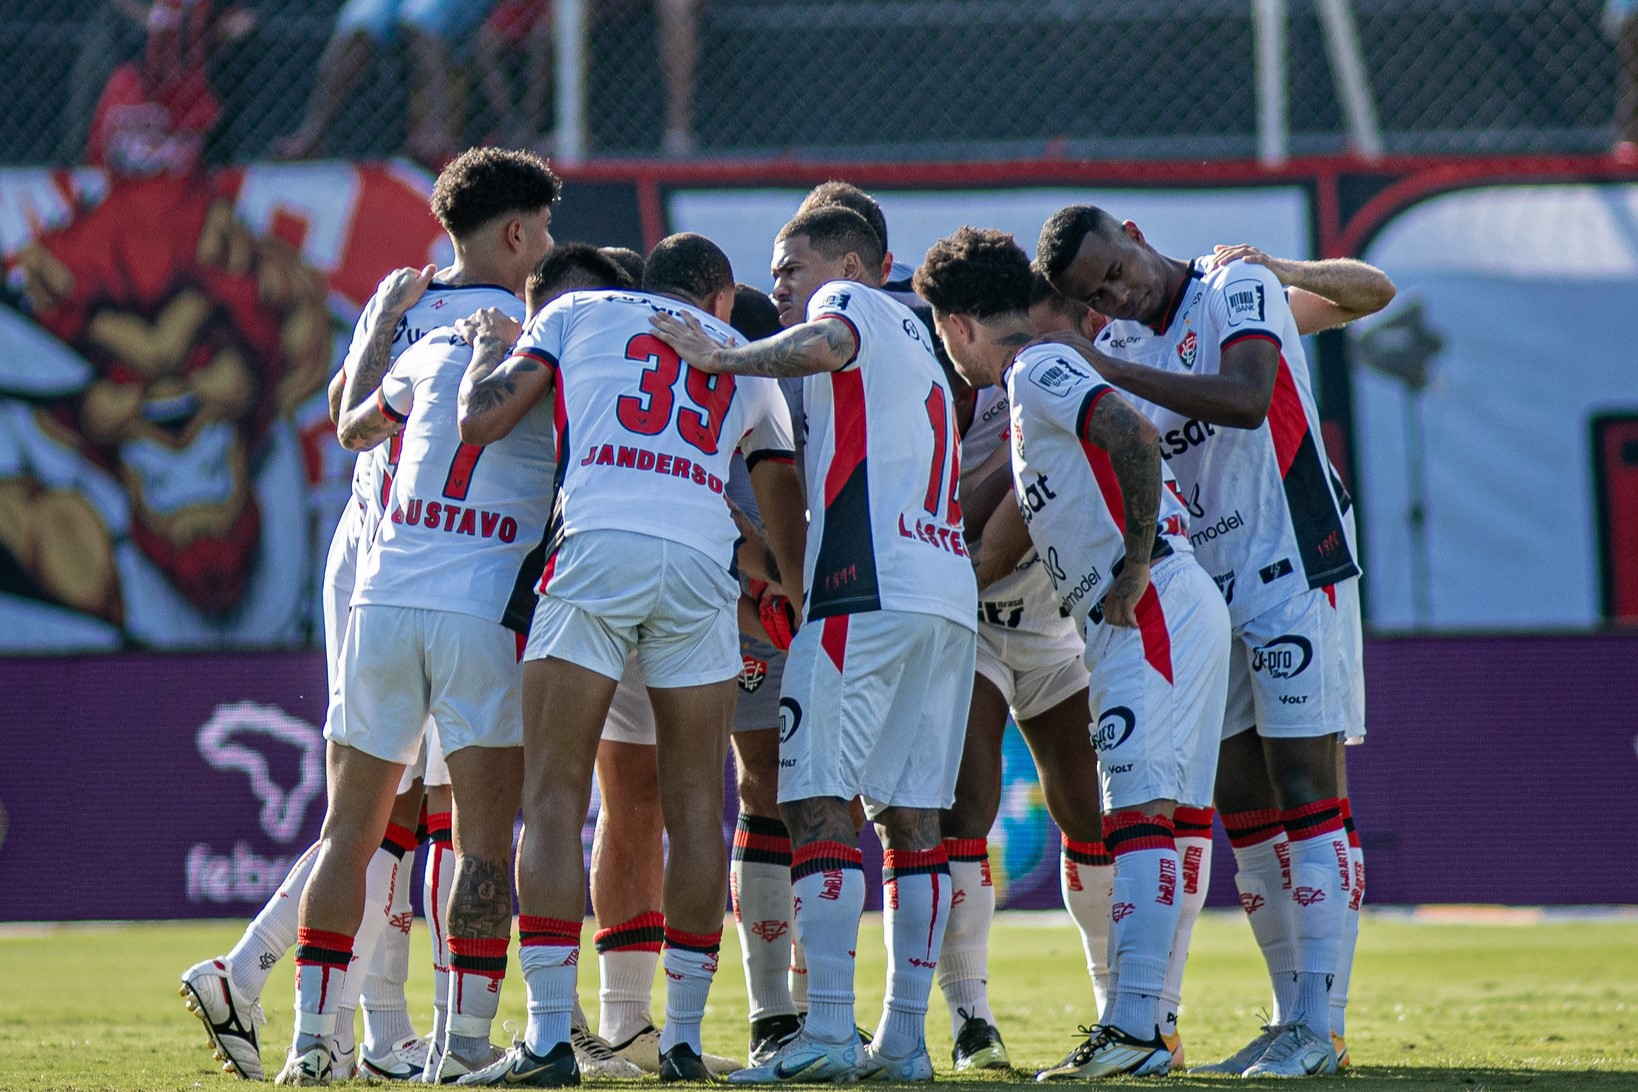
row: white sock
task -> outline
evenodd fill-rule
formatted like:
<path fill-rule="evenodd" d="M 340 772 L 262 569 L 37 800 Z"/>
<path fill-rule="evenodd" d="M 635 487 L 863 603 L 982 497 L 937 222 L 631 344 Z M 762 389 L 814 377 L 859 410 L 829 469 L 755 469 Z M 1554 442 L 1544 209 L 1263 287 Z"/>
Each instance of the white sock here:
<path fill-rule="evenodd" d="M 581 922 L 520 914 L 518 921 L 520 936 L 520 960 L 526 984 L 528 1020 L 525 1035 L 525 1045 L 535 1056 L 544 1056 L 558 1044 L 569 1041 L 572 1014 L 576 1003 L 576 982 Z"/>
<path fill-rule="evenodd" d="M 456 857 L 451 846 L 451 812 L 429 812 L 427 819 L 429 831 L 429 858 L 424 872 L 423 903 L 430 935 L 434 978 L 434 1022 L 431 1034 L 434 1043 L 444 1044 L 447 1036 L 449 993 L 449 954 L 447 944 L 446 916 L 449 893 L 453 886 Z"/>
<path fill-rule="evenodd" d="M 872 1046 L 885 1057 L 904 1058 L 924 1048 L 928 1002 L 949 918 L 952 888 L 946 851 L 942 845 L 932 849 L 916 851 L 885 851 L 883 869 L 884 928 L 888 962 L 887 986 L 883 1013 Z"/>
<path fill-rule="evenodd" d="M 490 1046 L 492 1025 L 497 1013 L 505 975 L 510 938 L 508 928 L 508 935 L 480 938 L 450 937 L 450 994 L 445 1045 L 447 1050 L 464 1059 L 480 1058 Z"/>
<path fill-rule="evenodd" d="M 410 864 L 400 863 L 387 925 L 370 966 L 361 998 L 364 1015 L 364 1040 L 366 1052 L 378 1058 L 403 1040 L 415 1038 L 415 1031 L 408 1015 L 405 988 L 409 972 L 410 935 L 413 921 L 411 882 L 413 858 L 409 855 Z"/>
<path fill-rule="evenodd" d="M 353 959 L 339 1004 L 344 1009 L 357 1011 L 376 951 L 386 930 L 396 896 L 401 861 L 406 852 L 413 852 L 415 842 L 414 831 L 394 824 L 389 824 L 380 848 L 373 855 L 367 867 L 365 882 L 365 909 L 359 927 L 354 936 Z"/>
<path fill-rule="evenodd" d="M 800 930 L 793 928 L 790 965 L 788 975 L 788 983 L 794 1009 L 798 1015 L 805 1015 L 809 1009 L 807 967 L 806 956 L 800 939 Z M 792 920 L 795 924 L 794 910 Z"/>
<path fill-rule="evenodd" d="M 317 858 L 319 846 L 316 842 L 299 857 L 274 895 L 264 906 L 227 957 L 234 989 L 247 1002 L 254 1003 L 259 999 L 271 970 L 296 941 L 301 898 Z"/>
<path fill-rule="evenodd" d="M 643 913 L 627 921 L 596 932 L 593 941 L 598 954 L 600 977 L 599 1001 L 600 1007 L 599 1034 L 612 1044 L 622 1045 L 651 1025 L 651 995 L 654 976 L 665 931 L 663 914 L 657 910 Z"/>
<path fill-rule="evenodd" d="M 1281 817 L 1289 838 L 1292 885 L 1291 900 L 1296 947 L 1297 997 L 1292 1019 L 1304 1023 L 1321 1038 L 1330 1034 L 1330 991 L 1338 965 L 1352 882 L 1351 866 L 1337 798 L 1329 798 L 1283 812 Z"/>
<path fill-rule="evenodd" d="M 1212 828 L 1213 809 L 1178 806 L 1174 812 L 1174 839 L 1181 872 L 1181 889 L 1179 895 L 1179 916 L 1161 999 L 1160 1032 L 1167 1036 L 1176 1034 L 1178 1013 L 1181 1005 L 1183 979 L 1194 926 L 1205 904 L 1209 882 L 1212 853 Z"/>
<path fill-rule="evenodd" d="M 1332 1033 L 1340 1037 L 1346 1036 L 1346 1008 L 1360 924 L 1362 903 L 1365 891 L 1365 869 L 1362 851 L 1352 818 L 1350 803 L 1345 797 L 1342 801 L 1342 811 L 1349 848 L 1349 858 L 1352 875 L 1337 970 L 1331 993 L 1330 1022 Z"/>
<path fill-rule="evenodd" d="M 352 959 L 353 938 L 349 935 L 307 928 L 298 928 L 296 948 L 296 1016 L 293 1048 L 298 1055 L 327 1042 L 335 1031 L 336 1016 L 348 966 Z"/>
<path fill-rule="evenodd" d="M 797 929 L 806 957 L 809 1006 L 804 1027 L 812 1037 L 829 1042 L 851 1041 L 855 1033 L 854 980 L 858 925 L 864 902 L 862 856 L 857 847 L 831 840 L 804 845 L 793 852 L 792 878 Z"/>
<path fill-rule="evenodd" d="M 695 934 L 683 932 L 668 925 L 665 930 L 664 962 L 667 982 L 666 999 L 666 1021 L 660 1037 L 660 1048 L 662 1053 L 681 1043 L 688 1045 L 697 1054 L 702 1053 L 700 1031 L 712 981 L 718 966 L 721 930 L 711 934 Z"/>
<path fill-rule="evenodd" d="M 1237 813 L 1223 813 L 1222 817 L 1235 853 L 1237 870 L 1235 878 L 1241 904 L 1265 962 L 1273 992 L 1271 1026 L 1289 1023 L 1295 1010 L 1295 987 L 1296 955 L 1292 902 L 1290 897 L 1289 844 L 1277 809 Z"/>
<path fill-rule="evenodd" d="M 738 933 L 749 1000 L 749 1017 L 753 1022 L 770 1016 L 795 1014 L 796 1010 L 788 974 L 792 963 L 792 926 L 791 847 L 787 829 L 780 820 L 740 813 L 733 846 L 730 877 L 734 917 Z"/>
<path fill-rule="evenodd" d="M 1109 946 L 1113 865 L 1104 842 L 1077 842 L 1064 837 L 1060 865 L 1061 890 L 1065 907 L 1080 932 L 1089 975 L 1092 981 L 1095 1009 L 1101 1015 L 1108 1005 L 1111 963 Z"/>
<path fill-rule="evenodd" d="M 1180 875 L 1171 817 L 1121 810 L 1104 818 L 1105 841 L 1114 856 L 1114 882 L 1111 909 L 1111 940 L 1117 974 L 1108 1017 L 1102 1021 L 1145 1041 L 1156 1036 L 1160 1015 L 1161 995 L 1179 915 Z"/>
<path fill-rule="evenodd" d="M 938 964 L 938 984 L 944 995 L 952 1026 L 952 1036 L 958 1035 L 966 1018 L 977 1018 L 993 1025 L 996 1021 L 987 998 L 989 936 L 995 911 L 996 896 L 990 872 L 987 839 L 944 839 L 952 893 L 947 927 Z"/>

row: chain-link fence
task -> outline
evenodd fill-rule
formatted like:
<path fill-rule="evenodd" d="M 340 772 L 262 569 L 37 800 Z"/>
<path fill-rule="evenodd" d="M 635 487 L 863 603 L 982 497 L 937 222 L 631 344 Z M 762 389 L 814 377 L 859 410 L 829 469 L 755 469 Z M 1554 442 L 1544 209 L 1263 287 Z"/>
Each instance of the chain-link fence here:
<path fill-rule="evenodd" d="M 1340 0 L 554 0 L 239 0 L 111 0 L 8 0 L 0 17 L 0 81 L 8 107 L 0 119 L 0 158 L 9 163 L 81 163 L 97 148 L 99 112 L 161 108 L 202 131 L 206 159 L 410 154 L 433 161 L 452 148 L 487 139 L 548 145 L 568 114 L 574 140 L 590 155 L 985 157 L 1064 155 L 1106 158 L 1251 156 L 1274 117 L 1289 133 L 1279 144 L 1290 154 L 1338 152 L 1375 141 L 1387 152 L 1589 152 L 1613 146 L 1622 79 L 1621 0 Z M 583 12 L 582 48 L 563 38 L 574 12 Z M 1638 56 L 1638 14 L 1625 25 Z M 190 70 L 204 74 L 206 89 L 188 83 Z"/>

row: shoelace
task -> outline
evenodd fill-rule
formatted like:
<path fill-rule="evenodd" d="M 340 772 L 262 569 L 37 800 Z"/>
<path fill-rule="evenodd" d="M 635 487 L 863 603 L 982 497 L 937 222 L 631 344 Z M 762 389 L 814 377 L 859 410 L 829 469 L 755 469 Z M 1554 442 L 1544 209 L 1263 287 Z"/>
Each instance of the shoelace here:
<path fill-rule="evenodd" d="M 1109 1029 L 1097 1024 L 1089 1026 L 1083 1025 L 1077 1027 L 1076 1034 L 1085 1037 L 1085 1041 L 1072 1052 L 1071 1059 L 1076 1064 L 1084 1064 L 1107 1037 Z"/>
<path fill-rule="evenodd" d="M 1293 1024 L 1280 1027 L 1271 1027 L 1267 1029 L 1278 1033 L 1265 1052 L 1265 1057 L 1272 1061 L 1284 1061 L 1293 1056 L 1303 1045 L 1301 1036 L 1298 1032 L 1298 1026 Z"/>
<path fill-rule="evenodd" d="M 610 1043 L 586 1029 L 571 1028 L 571 1037 L 574 1047 L 595 1061 L 608 1061 L 618 1056 Z"/>

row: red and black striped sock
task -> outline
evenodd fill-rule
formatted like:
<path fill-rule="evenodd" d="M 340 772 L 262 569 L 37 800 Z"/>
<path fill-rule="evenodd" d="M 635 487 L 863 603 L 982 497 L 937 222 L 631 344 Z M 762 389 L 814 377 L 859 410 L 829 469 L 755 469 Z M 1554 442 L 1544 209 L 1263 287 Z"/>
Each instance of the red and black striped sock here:
<path fill-rule="evenodd" d="M 598 954 L 600 974 L 600 1014 L 598 1026 L 600 1034 L 612 1044 L 623 1044 L 650 1025 L 651 992 L 655 969 L 665 934 L 664 918 L 659 910 L 651 910 L 607 928 L 597 930 L 594 935 L 594 946 Z"/>

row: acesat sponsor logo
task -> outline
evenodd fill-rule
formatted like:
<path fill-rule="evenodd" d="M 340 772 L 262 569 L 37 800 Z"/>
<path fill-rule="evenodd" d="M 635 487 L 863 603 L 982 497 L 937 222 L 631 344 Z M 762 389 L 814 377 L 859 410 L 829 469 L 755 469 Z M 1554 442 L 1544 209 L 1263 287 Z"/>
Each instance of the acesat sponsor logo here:
<path fill-rule="evenodd" d="M 1215 426 L 1197 419 L 1191 419 L 1178 428 L 1169 429 L 1160 436 L 1162 454 L 1169 459 L 1183 454 L 1192 448 L 1204 443 L 1216 434 Z"/>
<path fill-rule="evenodd" d="M 1048 485 L 1048 476 L 1043 474 L 1035 481 L 1025 487 L 1021 507 L 1027 521 L 1036 513 L 1043 509 L 1049 501 L 1058 498 L 1058 494 Z"/>
<path fill-rule="evenodd" d="M 1244 527 L 1244 521 L 1240 510 L 1236 509 L 1233 513 L 1221 517 L 1214 523 L 1193 531 L 1190 535 L 1190 545 L 1198 546 Z"/>
<path fill-rule="evenodd" d="M 1301 635 L 1289 634 L 1280 636 L 1253 650 L 1252 661 L 1253 670 L 1267 673 L 1271 678 L 1286 679 L 1300 675 L 1309 665 L 1313 658 L 1312 644 Z"/>

